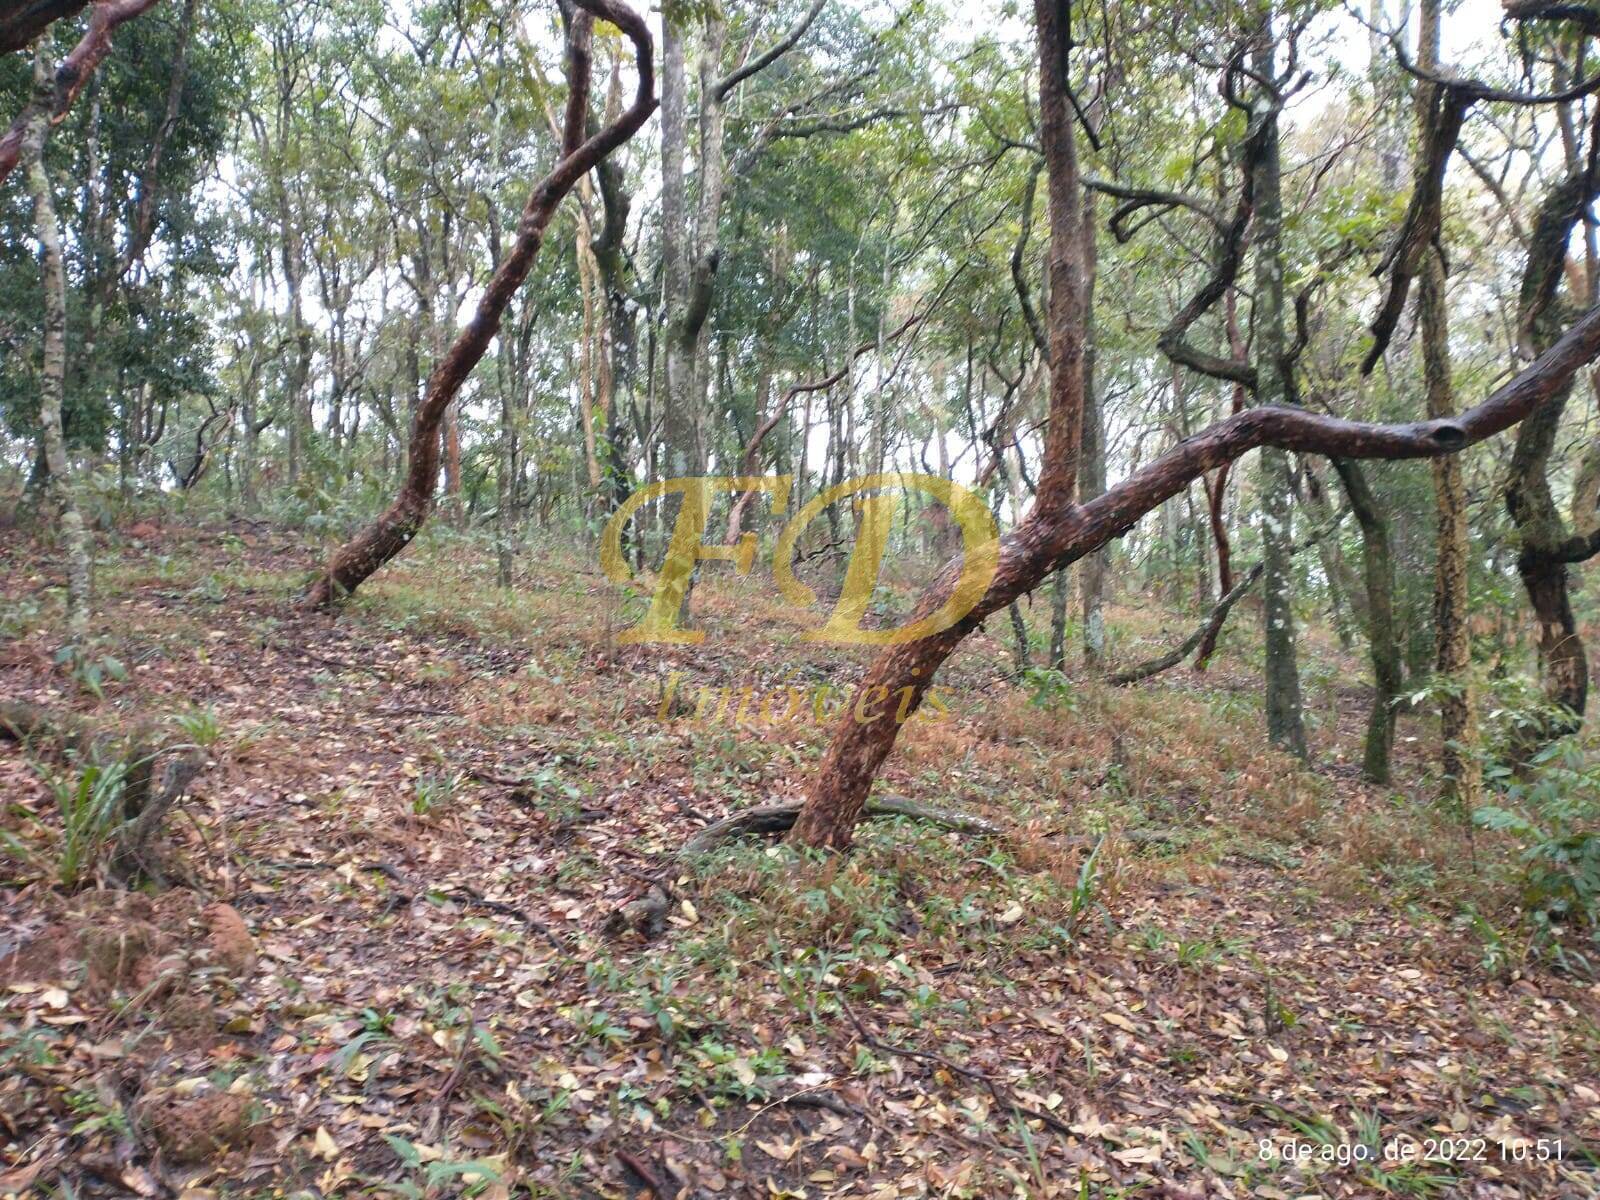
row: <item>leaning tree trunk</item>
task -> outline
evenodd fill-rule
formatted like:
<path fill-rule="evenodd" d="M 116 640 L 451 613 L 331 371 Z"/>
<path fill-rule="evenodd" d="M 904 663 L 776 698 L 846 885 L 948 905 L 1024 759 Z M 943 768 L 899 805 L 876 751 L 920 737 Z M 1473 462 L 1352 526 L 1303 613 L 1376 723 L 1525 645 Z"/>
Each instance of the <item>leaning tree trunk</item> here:
<path fill-rule="evenodd" d="M 48 468 L 47 488 L 58 509 L 61 537 L 67 556 L 67 631 L 74 642 L 87 634 L 90 608 L 90 553 L 85 528 L 74 494 L 65 447 L 62 413 L 65 375 L 66 283 L 59 224 L 43 154 L 50 124 L 49 105 L 49 70 L 42 45 L 34 62 L 35 95 L 27 113 L 21 152 L 34 209 L 36 230 L 41 249 L 41 268 L 44 303 L 43 353 L 40 380 L 40 424 L 43 455 Z"/>
<path fill-rule="evenodd" d="M 1063 10 L 1052 0 L 1034 0 L 1040 53 L 1040 129 L 1050 186 L 1051 233 L 1049 325 L 1051 400 L 1039 486 L 1030 515 L 999 543 L 995 571 L 984 594 L 950 627 L 919 640 L 888 647 L 867 671 L 857 695 L 888 710 L 884 719 L 858 720 L 854 705 L 841 716 L 788 840 L 801 845 L 846 850 L 876 775 L 894 745 L 903 717 L 915 713 L 940 666 L 981 623 L 1059 569 L 1098 549 L 1201 475 L 1262 446 L 1331 456 L 1402 459 L 1453 453 L 1515 425 L 1568 385 L 1574 373 L 1600 352 L 1600 307 L 1591 310 L 1544 354 L 1477 406 L 1458 417 L 1400 425 L 1378 425 L 1327 417 L 1296 408 L 1259 406 L 1209 427 L 1090 502 L 1074 504 L 1083 412 L 1086 254 L 1081 216 L 1081 189 L 1065 76 L 1070 38 Z M 956 587 L 963 563 L 947 561 L 916 607 L 918 618 L 940 609 Z"/>
<path fill-rule="evenodd" d="M 997 569 L 986 593 L 959 622 L 938 634 L 888 649 L 869 669 L 857 692 L 879 703 L 896 696 L 901 702 L 888 708 L 895 717 L 916 712 L 937 669 L 984 619 L 1043 581 L 1052 571 L 1071 564 L 1131 529 L 1139 519 L 1201 475 L 1264 445 L 1333 457 L 1398 460 L 1452 454 L 1518 424 L 1567 386 L 1575 372 L 1600 353 L 1600 306 L 1590 310 L 1544 354 L 1474 408 L 1455 418 L 1393 425 L 1348 421 L 1287 407 L 1256 407 L 1201 431 L 1090 503 L 1055 507 L 1039 499 L 1027 518 L 1000 542 Z M 845 849 L 880 765 L 891 752 L 900 724 L 896 719 L 860 721 L 848 710 L 841 718 L 809 790 L 806 807 L 789 838 L 804 845 Z M 959 559 L 946 563 L 917 606 L 913 621 L 940 609 L 954 587 L 962 567 Z M 1060 479 L 1064 447 L 1047 444 L 1041 496 L 1046 478 Z"/>
<path fill-rule="evenodd" d="M 1047 167 L 1051 237 L 1048 262 L 1049 297 L 1050 416 L 1046 428 L 1044 458 L 1032 512 L 1002 541 L 994 578 L 983 598 L 961 620 L 942 632 L 888 650 L 868 672 L 859 694 L 901 695 L 900 711 L 909 713 L 919 706 L 939 666 L 983 619 L 1030 590 L 1053 569 L 1067 564 L 1058 542 L 1064 519 L 1080 509 L 1075 503 L 1085 396 L 1087 297 L 1092 230 L 1086 226 L 1066 72 L 1070 34 L 1064 9 L 1052 0 L 1034 0 L 1040 59 L 1040 134 Z M 852 715 L 838 727 L 789 839 L 801 845 L 847 849 L 877 771 L 892 749 L 899 725 L 890 719 L 858 723 Z M 962 562 L 953 559 L 944 566 L 919 605 L 919 611 L 933 612 L 955 588 Z"/>
<path fill-rule="evenodd" d="M 421 528 L 433 506 L 440 461 L 441 425 L 449 406 L 499 330 L 506 308 L 529 272 L 559 203 L 585 174 L 634 135 L 655 109 L 652 41 L 644 21 L 617 0 L 575 0 L 585 12 L 573 20 L 569 41 L 568 97 L 560 159 L 531 193 L 509 253 L 490 281 L 471 321 L 433 371 L 413 426 L 408 471 L 397 496 L 383 514 L 337 551 L 303 598 L 305 608 L 326 608 L 347 595 L 405 548 Z M 593 15 L 618 25 L 636 46 L 638 86 L 634 102 L 618 119 L 585 141 L 590 62 L 589 46 Z"/>

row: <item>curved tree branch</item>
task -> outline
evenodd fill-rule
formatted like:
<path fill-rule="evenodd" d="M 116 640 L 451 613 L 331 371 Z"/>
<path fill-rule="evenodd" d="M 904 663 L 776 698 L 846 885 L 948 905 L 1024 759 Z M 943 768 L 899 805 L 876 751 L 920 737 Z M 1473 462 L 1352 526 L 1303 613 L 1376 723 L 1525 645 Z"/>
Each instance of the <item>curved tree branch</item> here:
<path fill-rule="evenodd" d="M 1010 258 L 1011 275 L 1023 317 L 1037 350 L 1047 357 L 1049 352 L 1048 340 L 1031 298 L 1024 271 L 1024 258 L 1033 223 L 1033 216 L 1038 177 L 1043 167 L 1043 160 L 1039 159 L 1032 164 L 1024 191 L 1019 233 Z"/>
<path fill-rule="evenodd" d="M 48 105 L 50 126 L 57 126 L 64 120 L 80 92 L 111 48 L 111 34 L 122 24 L 140 15 L 155 5 L 159 0 L 95 0 L 89 26 L 80 41 L 61 63 L 55 73 L 53 92 Z M 32 106 L 31 104 L 0 139 L 0 182 L 4 181 L 17 164 Z M 60 8 L 64 6 L 50 5 L 39 7 Z"/>
<path fill-rule="evenodd" d="M 1432 98 L 1427 132 L 1418 164 L 1412 195 L 1400 230 L 1374 274 L 1391 271 L 1389 288 L 1372 326 L 1374 341 L 1362 363 L 1361 374 L 1369 374 L 1386 352 L 1403 311 L 1411 284 L 1421 267 L 1426 250 L 1437 238 L 1442 218 L 1442 194 L 1444 177 L 1472 99 L 1456 88 L 1436 87 Z"/>
<path fill-rule="evenodd" d="M 306 608 L 330 608 L 408 546 L 432 510 L 440 459 L 440 429 L 446 410 L 498 332 L 506 308 L 530 271 L 559 203 L 584 175 L 635 135 L 656 108 L 652 38 L 643 19 L 619 0 L 574 0 L 590 19 L 574 21 L 569 42 L 568 92 L 561 155 L 551 171 L 535 186 L 525 207 L 513 245 L 487 285 L 474 316 L 433 371 L 413 427 L 408 473 L 396 498 L 379 518 L 339 549 L 308 590 L 301 603 Z M 590 72 L 589 34 L 596 15 L 618 26 L 635 45 L 638 90 L 630 107 L 613 122 L 585 140 Z"/>
<path fill-rule="evenodd" d="M 783 37 L 766 51 L 737 69 L 716 84 L 714 92 L 717 101 L 725 100 L 729 93 L 741 83 L 768 67 L 795 46 L 810 27 L 825 5 L 827 0 L 813 0 L 811 6 L 795 23 Z"/>
<path fill-rule="evenodd" d="M 1265 121 L 1252 122 L 1243 145 L 1241 166 L 1243 181 L 1232 220 L 1222 232 L 1216 266 L 1212 274 L 1183 308 L 1176 314 L 1157 340 L 1158 348 L 1171 360 L 1201 374 L 1231 381 L 1252 391 L 1256 385 L 1256 369 L 1246 361 L 1211 354 L 1192 345 L 1187 339 L 1189 329 L 1221 299 L 1234 284 L 1243 263 L 1247 233 L 1255 208 L 1255 175 L 1267 147 Z"/>
<path fill-rule="evenodd" d="M 86 6 L 87 0 L 6 0 L 0 7 L 0 53 L 8 53 L 26 48 L 40 33 L 57 20 L 74 15 Z"/>

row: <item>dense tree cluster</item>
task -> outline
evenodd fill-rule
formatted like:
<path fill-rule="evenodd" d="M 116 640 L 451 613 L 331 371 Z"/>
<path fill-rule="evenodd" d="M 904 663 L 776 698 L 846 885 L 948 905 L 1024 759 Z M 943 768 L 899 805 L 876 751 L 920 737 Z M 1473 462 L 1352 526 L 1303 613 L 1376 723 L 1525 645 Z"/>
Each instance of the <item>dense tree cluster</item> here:
<path fill-rule="evenodd" d="M 307 607 L 333 607 L 408 545 L 430 516 L 488 531 L 504 585 L 530 525 L 590 539 L 631 492 L 674 476 L 790 474 L 790 511 L 849 479 L 898 470 L 955 479 L 991 501 L 1003 532 L 993 584 L 965 617 L 937 635 L 883 651 L 860 686 L 920 698 L 961 639 L 1003 611 L 1021 669 L 1085 670 L 1129 684 L 1190 659 L 1202 671 L 1240 597 L 1259 588 L 1267 738 L 1303 757 L 1300 625 L 1326 617 L 1346 644 L 1369 647 L 1373 695 L 1363 771 L 1384 781 L 1398 706 L 1437 705 L 1443 798 L 1468 813 L 1478 804 L 1483 679 L 1536 675 L 1550 710 L 1498 750 L 1515 764 L 1582 722 L 1589 682 L 1573 570 L 1600 549 L 1600 447 L 1591 419 L 1600 281 L 1600 105 L 1589 43 L 1600 23 L 1587 7 L 1508 1 L 1501 26 L 1452 45 L 1437 0 L 1410 16 L 1302 0 L 1167 6 L 996 3 L 985 18 L 915 0 L 674 1 L 649 20 L 619 0 L 289 0 L 95 0 L 0 10 L 0 107 L 18 115 L 0 144 L 0 455 L 35 507 L 60 511 L 79 631 L 88 619 L 87 520 L 154 490 L 280 520 L 343 542 L 308 585 Z M 842 720 L 792 837 L 844 848 L 899 725 Z M 1114 663 L 1101 609 L 1115 587 L 1158 589 L 1196 610 L 1196 634 L 1150 664 Z M 838 502 L 794 552 L 841 575 L 864 507 Z M 960 546 L 938 506 L 912 500 L 892 542 L 939 562 Z M 643 508 L 625 534 L 637 567 L 662 569 L 675 509 L 669 500 Z M 712 530 L 774 537 L 757 488 L 723 493 Z M 961 570 L 958 557 L 929 575 L 920 613 L 941 607 Z M 1052 628 L 1043 662 L 1034 664 L 1029 621 Z"/>

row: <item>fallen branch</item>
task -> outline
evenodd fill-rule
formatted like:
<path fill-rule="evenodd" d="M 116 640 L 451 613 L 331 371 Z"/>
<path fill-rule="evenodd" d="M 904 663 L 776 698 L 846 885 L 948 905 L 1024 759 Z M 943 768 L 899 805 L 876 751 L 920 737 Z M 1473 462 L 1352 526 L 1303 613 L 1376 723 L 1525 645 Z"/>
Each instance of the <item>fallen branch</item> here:
<path fill-rule="evenodd" d="M 1164 654 L 1109 677 L 1108 682 L 1114 686 L 1128 686 L 1170 669 L 1183 661 L 1204 642 L 1218 635 L 1231 610 L 1255 584 L 1264 572 L 1263 564 L 1257 562 L 1218 603 L 1202 624 L 1193 631 L 1181 644 Z"/>
<path fill-rule="evenodd" d="M 699 831 L 679 852 L 678 858 L 691 857 L 709 851 L 722 841 L 741 836 L 782 834 L 794 825 L 803 803 L 795 802 L 753 807 L 734 814 Z M 865 813 L 866 817 L 908 817 L 967 834 L 1003 837 L 1005 832 L 995 823 L 972 815 L 926 807 L 900 797 L 886 797 L 866 802 Z"/>
<path fill-rule="evenodd" d="M 1218 603 L 1203 623 L 1173 650 L 1109 677 L 1108 682 L 1114 686 L 1127 686 L 1167 670 L 1181 662 L 1198 647 L 1204 644 L 1213 646 L 1230 611 L 1261 577 L 1265 565 L 1257 562 Z M 1319 542 L 1342 523 L 1345 514 L 1342 510 L 1330 523 L 1290 550 L 1291 556 Z"/>
<path fill-rule="evenodd" d="M 625 1150 L 617 1150 L 616 1156 L 650 1191 L 656 1197 L 665 1200 L 674 1194 L 670 1188 L 662 1182 L 652 1169 L 639 1157 Z"/>

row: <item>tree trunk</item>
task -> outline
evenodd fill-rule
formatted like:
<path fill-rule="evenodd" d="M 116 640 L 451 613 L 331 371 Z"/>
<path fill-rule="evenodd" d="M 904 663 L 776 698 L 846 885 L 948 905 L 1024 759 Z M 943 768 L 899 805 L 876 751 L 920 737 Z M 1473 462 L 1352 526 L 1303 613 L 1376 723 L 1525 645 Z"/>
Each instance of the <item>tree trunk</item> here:
<path fill-rule="evenodd" d="M 1051 628 L 1048 667 L 1056 671 L 1064 671 L 1066 664 L 1066 642 L 1068 607 L 1071 577 L 1068 571 L 1059 571 L 1054 574 L 1051 598 Z"/>
<path fill-rule="evenodd" d="M 90 611 L 90 552 L 84 523 L 76 502 L 65 446 L 62 412 L 65 379 L 66 283 L 59 224 L 43 156 L 49 128 L 49 69 L 42 44 L 35 58 L 34 76 L 35 94 L 25 118 L 25 130 L 20 151 L 34 208 L 35 224 L 41 250 L 41 269 L 44 304 L 43 352 L 40 385 L 40 427 L 43 452 L 49 471 L 47 489 L 58 509 L 61 537 L 67 555 L 67 631 L 74 643 L 87 635 Z"/>
<path fill-rule="evenodd" d="M 1074 506 L 1084 410 L 1086 306 L 1091 230 L 1086 227 L 1066 73 L 1070 35 L 1064 10 L 1052 0 L 1035 0 L 1040 60 L 1040 128 L 1047 167 L 1051 236 L 1049 255 L 1049 300 L 1050 410 L 1043 464 L 1032 513 L 1002 542 L 995 577 L 986 594 L 962 620 L 938 634 L 888 649 L 869 670 L 857 695 L 896 696 L 903 714 L 919 708 L 939 666 L 984 617 L 1013 601 L 1058 566 L 1058 532 Z M 847 849 L 878 768 L 892 749 L 900 725 L 894 720 L 857 721 L 852 711 L 842 718 L 789 839 L 801 845 Z M 918 608 L 932 613 L 954 588 L 962 565 L 956 559 L 944 565 Z"/>
<path fill-rule="evenodd" d="M 1367 780 L 1380 784 L 1389 783 L 1396 703 L 1403 685 L 1402 659 L 1394 612 L 1394 579 L 1389 525 L 1359 465 L 1350 460 L 1334 459 L 1333 464 L 1340 477 L 1362 532 L 1368 640 L 1374 680 L 1374 691 L 1367 728 L 1362 771 Z"/>
<path fill-rule="evenodd" d="M 1231 542 L 1225 519 L 1227 488 L 1231 473 L 1231 465 L 1224 465 L 1205 485 L 1208 502 L 1208 518 L 1217 560 L 1218 596 L 1225 596 L 1233 590 L 1234 581 L 1231 557 Z M 1229 285 L 1225 295 L 1225 324 L 1232 360 L 1239 362 L 1246 361 L 1247 350 L 1238 320 L 1236 287 Z M 1215 652 L 1221 625 L 1216 631 L 1204 638 L 1196 653 L 1194 670 L 1203 674 Z M 1248 391 L 1242 383 L 1235 382 L 1231 390 L 1231 414 L 1237 414 L 1245 408 Z"/>
<path fill-rule="evenodd" d="M 1527 420 L 1519 430 L 1508 473 L 1506 504 L 1521 543 L 1517 566 L 1536 618 L 1539 654 L 1547 701 L 1566 716 L 1529 733 L 1517 752 L 1525 758 L 1552 739 L 1580 730 L 1589 694 L 1586 655 L 1570 602 L 1568 563 L 1581 559 L 1552 495 L 1548 475 L 1550 459 L 1571 389 L 1569 380 L 1556 397 Z M 1557 297 L 1571 232 L 1600 186 L 1600 178 L 1592 178 L 1582 159 L 1569 163 L 1569 175 L 1546 195 L 1536 220 L 1521 288 L 1519 326 L 1535 351 L 1553 342 L 1563 308 Z"/>
<path fill-rule="evenodd" d="M 1436 459 L 1430 465 L 1435 498 L 1437 547 L 1433 603 L 1441 726 L 1440 762 L 1444 783 L 1442 799 L 1448 807 L 1469 820 L 1479 805 L 1482 779 L 1472 693 L 1469 615 L 1469 536 L 1466 493 L 1459 456 Z M 1427 416 L 1444 419 L 1454 413 L 1444 261 L 1437 246 L 1427 247 L 1418 280 L 1418 309 Z M 1419 15 L 1418 66 L 1427 72 L 1438 68 L 1441 0 L 1422 0 Z M 1433 84 L 1418 87 L 1419 122 L 1425 142 L 1433 106 Z"/>
<path fill-rule="evenodd" d="M 1085 313 L 1085 354 L 1082 428 L 1080 440 L 1081 472 L 1078 482 L 1078 498 L 1085 503 L 1105 493 L 1107 478 L 1103 398 L 1096 386 L 1095 372 L 1096 358 L 1093 302 L 1098 263 L 1092 195 L 1084 192 Z M 1080 605 L 1082 612 L 1082 645 L 1085 670 L 1098 675 L 1104 664 L 1106 642 L 1103 616 L 1109 551 L 1097 551 L 1087 557 L 1080 572 Z M 1065 634 L 1065 576 L 1057 603 L 1061 616 L 1063 643 Z M 1064 651 L 1057 657 L 1064 662 Z"/>
<path fill-rule="evenodd" d="M 93 78 L 99 65 L 111 48 L 111 35 L 117 27 L 149 10 L 158 0 L 98 0 L 92 7 L 89 25 L 81 39 L 56 69 L 53 77 L 35 90 L 35 96 L 0 139 L 0 184 L 18 164 L 33 109 L 43 103 L 46 121 L 53 127 L 62 121 L 85 85 Z M 57 17 L 84 6 L 75 2 L 65 3 L 60 0 L 46 0 L 24 6 L 12 2 L 0 19 L 0 54 L 21 48 Z M 25 14 L 15 11 L 26 6 Z"/>
<path fill-rule="evenodd" d="M 692 388 L 690 360 L 675 326 L 688 303 L 689 222 L 687 189 L 684 176 L 688 142 L 686 98 L 687 85 L 682 31 L 676 18 L 663 21 L 663 66 L 661 102 L 662 182 L 661 203 L 664 313 L 666 324 L 663 362 L 665 407 L 663 429 L 665 444 L 664 476 L 673 477 L 694 473 L 696 432 L 691 406 Z"/>
<path fill-rule="evenodd" d="M 1262 514 L 1266 718 L 1269 741 L 1303 760 L 1308 757 L 1297 662 L 1292 579 L 1292 482 L 1288 457 L 1281 449 L 1269 448 L 1262 450 L 1259 474 Z M 1254 323 L 1258 405 L 1284 404 L 1290 395 L 1284 365 L 1284 298 L 1280 140 L 1277 111 L 1264 114 L 1263 153 L 1257 171 L 1253 238 L 1256 258 Z M 1254 59 L 1258 75 L 1271 79 L 1275 71 L 1275 50 L 1270 15 L 1264 19 Z M 1257 103 L 1276 104 L 1264 98 Z"/>
<path fill-rule="evenodd" d="M 1013 601 L 1008 607 L 1013 639 L 1015 663 L 1019 673 L 1027 670 L 1031 664 L 1029 645 L 1029 636 L 1026 622 L 1019 603 Z"/>

